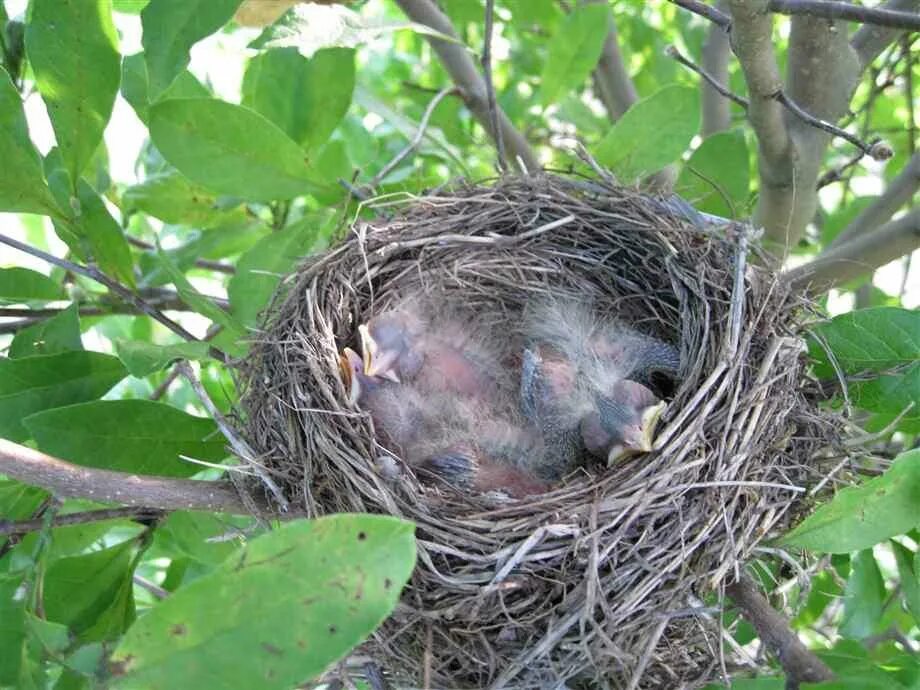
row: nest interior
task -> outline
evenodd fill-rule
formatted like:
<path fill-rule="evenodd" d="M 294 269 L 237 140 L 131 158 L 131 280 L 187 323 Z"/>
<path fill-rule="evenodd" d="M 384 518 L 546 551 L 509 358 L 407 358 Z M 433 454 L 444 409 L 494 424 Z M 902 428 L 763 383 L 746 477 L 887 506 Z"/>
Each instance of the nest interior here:
<path fill-rule="evenodd" d="M 429 687 L 598 687 L 690 687 L 725 672 L 717 612 L 703 602 L 716 603 L 719 586 L 753 555 L 758 542 L 786 525 L 806 488 L 819 478 L 811 460 L 833 432 L 818 412 L 807 383 L 798 330 L 802 304 L 780 286 L 740 225 L 707 225 L 670 203 L 608 184 L 547 175 L 503 180 L 489 186 L 466 185 L 420 198 L 377 204 L 378 220 L 355 222 L 339 245 L 308 260 L 284 282 L 239 373 L 243 390 L 241 414 L 245 435 L 292 505 L 314 515 L 347 512 L 390 513 L 416 522 L 419 562 L 397 610 L 364 647 L 386 670 L 407 683 Z M 467 494 L 421 482 L 375 441 L 370 417 L 349 405 L 337 362 L 342 346 L 356 346 L 356 326 L 405 295 L 436 290 L 456 294 L 497 330 L 508 326 L 536 294 L 586 297 L 643 331 L 680 346 L 681 379 L 658 430 L 655 450 L 608 469 L 591 467 L 578 471 L 550 493 L 514 502 Z"/>

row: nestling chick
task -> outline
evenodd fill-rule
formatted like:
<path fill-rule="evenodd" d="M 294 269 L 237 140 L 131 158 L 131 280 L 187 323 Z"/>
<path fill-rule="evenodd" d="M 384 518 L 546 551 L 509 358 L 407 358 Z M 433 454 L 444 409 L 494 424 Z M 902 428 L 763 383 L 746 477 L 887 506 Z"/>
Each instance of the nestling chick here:
<path fill-rule="evenodd" d="M 484 343 L 485 337 L 459 314 L 454 314 L 432 301 L 406 301 L 398 307 L 374 316 L 364 325 L 359 326 L 365 373 L 399 382 L 412 381 L 420 390 L 435 392 L 452 392 L 463 396 L 483 398 L 495 395 L 499 380 L 503 375 L 499 360 Z"/>
<path fill-rule="evenodd" d="M 340 359 L 351 401 L 370 413 L 378 440 L 387 448 L 401 457 L 409 466 L 456 488 L 483 493 L 497 491 L 516 498 L 545 492 L 549 486 L 527 470 L 530 464 L 543 455 L 538 437 L 502 416 L 492 402 L 468 399 L 454 393 L 422 391 L 413 382 L 399 383 L 365 374 L 363 359 L 347 347 Z"/>
<path fill-rule="evenodd" d="M 650 389 L 656 374 L 675 378 L 680 364 L 679 352 L 670 345 L 611 320 L 601 320 L 586 305 L 574 302 L 545 302 L 532 306 L 526 320 L 525 338 L 532 348 L 525 352 L 522 370 L 522 403 L 525 413 L 541 430 L 563 473 L 571 468 L 573 454 L 571 449 L 573 433 L 591 454 L 606 459 L 609 464 L 630 452 L 648 452 L 651 448 L 655 426 L 666 406 Z M 540 380 L 573 381 L 570 386 L 547 385 Z M 538 393 L 536 406 L 530 399 L 534 390 Z M 550 410 L 551 414 L 541 414 L 540 410 Z"/>

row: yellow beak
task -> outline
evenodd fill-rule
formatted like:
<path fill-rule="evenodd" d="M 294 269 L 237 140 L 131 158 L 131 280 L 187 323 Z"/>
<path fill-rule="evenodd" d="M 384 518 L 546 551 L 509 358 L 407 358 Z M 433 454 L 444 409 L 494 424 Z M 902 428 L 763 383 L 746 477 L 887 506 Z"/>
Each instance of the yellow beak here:
<path fill-rule="evenodd" d="M 364 373 L 369 376 L 382 377 L 399 383 L 399 377 L 392 369 L 397 354 L 391 352 L 382 352 L 369 330 L 366 324 L 361 324 L 358 329 L 363 356 L 363 363 Z"/>

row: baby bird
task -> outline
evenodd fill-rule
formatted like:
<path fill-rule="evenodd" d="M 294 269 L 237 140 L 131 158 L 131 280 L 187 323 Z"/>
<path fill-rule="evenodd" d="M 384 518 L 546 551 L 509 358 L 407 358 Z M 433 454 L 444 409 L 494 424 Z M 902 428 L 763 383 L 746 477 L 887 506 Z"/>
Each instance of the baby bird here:
<path fill-rule="evenodd" d="M 370 413 L 378 440 L 417 471 L 459 489 L 482 493 L 497 491 L 513 498 L 543 493 L 549 485 L 530 472 L 527 467 L 542 451 L 539 438 L 505 418 L 490 404 L 469 400 L 452 392 L 421 391 L 413 382 L 399 383 L 364 373 L 364 359 L 347 347 L 341 356 L 341 364 L 351 401 Z"/>
<path fill-rule="evenodd" d="M 386 378 L 396 382 L 413 382 L 420 390 L 434 392 L 449 392 L 471 398 L 487 398 L 494 395 L 502 372 L 497 358 L 484 344 L 485 338 L 467 320 L 431 303 L 419 301 L 407 301 L 398 307 L 375 315 L 365 324 L 358 327 L 364 359 L 364 370 L 367 375 Z"/>
<path fill-rule="evenodd" d="M 525 340 L 531 345 L 524 353 L 521 390 L 522 406 L 526 416 L 540 429 L 561 474 L 570 469 L 577 455 L 572 444 L 582 445 L 593 455 L 612 463 L 629 453 L 650 451 L 657 422 L 666 406 L 650 389 L 656 376 L 676 377 L 680 362 L 679 352 L 670 345 L 611 320 L 600 320 L 584 303 L 549 301 L 531 306 L 525 325 Z"/>

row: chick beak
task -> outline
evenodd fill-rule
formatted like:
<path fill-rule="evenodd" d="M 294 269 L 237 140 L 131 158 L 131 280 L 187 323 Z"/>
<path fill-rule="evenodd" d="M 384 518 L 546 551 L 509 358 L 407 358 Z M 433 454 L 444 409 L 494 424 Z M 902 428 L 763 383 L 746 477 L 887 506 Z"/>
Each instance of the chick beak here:
<path fill-rule="evenodd" d="M 361 393 L 361 385 L 356 372 L 360 371 L 363 367 L 362 359 L 356 352 L 349 348 L 345 348 L 341 354 L 339 363 L 343 378 L 348 394 L 348 400 L 351 405 L 357 404 Z"/>
<path fill-rule="evenodd" d="M 642 411 L 639 426 L 629 428 L 630 432 L 622 443 L 614 444 L 608 452 L 607 461 L 608 467 L 612 466 L 619 461 L 634 454 L 651 452 L 653 448 L 654 434 L 659 420 L 667 406 L 665 402 L 661 401 L 656 404 L 647 407 Z"/>
<path fill-rule="evenodd" d="M 656 404 L 650 406 L 643 410 L 641 418 L 642 437 L 640 448 L 641 452 L 650 452 L 653 448 L 654 437 L 657 425 L 668 405 L 663 401 L 661 401 Z"/>
<path fill-rule="evenodd" d="M 394 351 L 381 349 L 371 334 L 366 324 L 361 324 L 359 328 L 359 335 L 363 356 L 363 370 L 366 375 L 384 378 L 388 379 L 396 383 L 400 383 L 399 377 L 392 368 L 398 355 Z"/>

